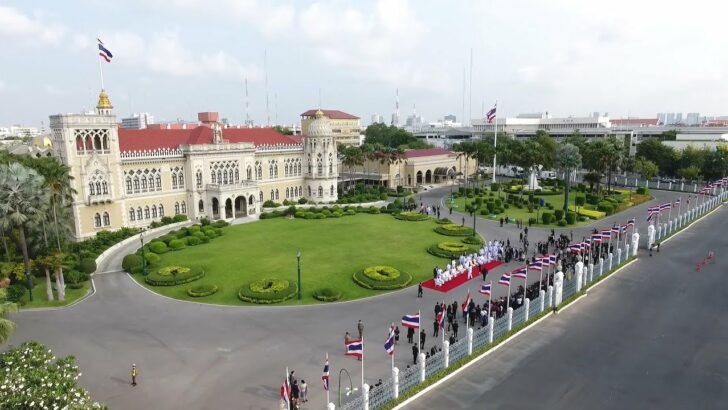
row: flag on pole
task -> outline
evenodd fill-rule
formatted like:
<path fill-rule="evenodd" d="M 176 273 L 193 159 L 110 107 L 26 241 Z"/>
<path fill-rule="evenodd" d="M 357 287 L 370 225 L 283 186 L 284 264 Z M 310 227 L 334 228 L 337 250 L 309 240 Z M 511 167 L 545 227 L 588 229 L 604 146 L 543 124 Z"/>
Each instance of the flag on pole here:
<path fill-rule="evenodd" d="M 630 225 L 622 225 L 620 228 L 620 234 L 626 234 L 627 232 L 628 226 Z"/>
<path fill-rule="evenodd" d="M 537 260 L 529 264 L 528 266 L 528 270 L 541 271 L 543 267 L 543 262 L 539 259 L 537 259 Z M 525 273 L 526 268 L 519 268 L 512 272 L 512 276 L 519 277 L 523 278 L 521 277 L 523 276 L 517 276 L 516 273 Z"/>
<path fill-rule="evenodd" d="M 595 233 L 597 234 L 592 234 L 591 239 L 592 242 L 595 243 L 601 243 L 602 239 L 602 235 L 599 233 Z"/>
<path fill-rule="evenodd" d="M 490 296 L 491 294 L 492 281 L 486 284 L 482 284 L 480 289 L 479 292 L 480 293 L 486 296 Z"/>
<path fill-rule="evenodd" d="M 492 123 L 496 116 L 496 113 L 497 105 L 492 108 L 486 113 L 486 119 L 488 123 Z"/>
<path fill-rule="evenodd" d="M 113 54 L 105 47 L 103 42 L 99 39 L 97 38 L 98 43 L 99 55 L 108 63 L 110 63 L 112 58 L 113 58 Z"/>
<path fill-rule="evenodd" d="M 601 233 L 601 237 L 602 241 L 611 239 L 611 230 L 602 230 Z"/>
<path fill-rule="evenodd" d="M 403 316 L 401 322 L 402 326 L 409 328 L 415 328 L 415 329 L 419 328 L 420 322 L 420 314 L 418 313 L 414 315 L 407 315 Z"/>
<path fill-rule="evenodd" d="M 665 210 L 670 210 L 672 206 L 672 204 L 673 203 L 670 202 L 661 204 L 660 203 L 659 210 L 661 212 Z"/>
<path fill-rule="evenodd" d="M 583 243 L 579 243 L 571 245 L 570 244 L 569 250 L 573 253 L 581 253 L 582 250 L 584 245 Z"/>
<path fill-rule="evenodd" d="M 616 225 L 611 228 L 611 233 L 614 233 L 619 234 L 620 232 L 620 226 L 618 225 Z"/>
<path fill-rule="evenodd" d="M 289 382 L 288 377 L 287 375 L 282 385 L 280 391 L 281 400 L 284 400 L 288 408 L 290 409 L 290 395 L 291 395 Z"/>
<path fill-rule="evenodd" d="M 440 310 L 437 315 L 436 318 L 439 328 L 442 329 L 444 328 L 445 320 L 445 312 L 444 310 Z"/>
<path fill-rule="evenodd" d="M 557 255 L 555 254 L 550 254 L 549 256 L 548 254 L 549 266 L 551 267 L 555 267 L 557 263 Z"/>
<path fill-rule="evenodd" d="M 510 283 L 511 277 L 510 273 L 504 273 L 499 280 L 498 283 L 499 284 L 506 286 L 510 286 Z"/>
<path fill-rule="evenodd" d="M 510 276 L 516 278 L 526 279 L 527 277 L 527 269 L 524 267 L 515 270 L 511 272 Z M 536 270 L 541 270 L 540 267 Z"/>
<path fill-rule="evenodd" d="M 392 325 L 389 330 L 388 336 L 384 344 L 384 347 L 388 355 L 393 355 L 395 351 L 395 337 L 394 326 Z"/>
<path fill-rule="evenodd" d="M 628 221 L 627 226 L 632 227 L 636 226 L 635 225 L 635 221 L 634 218 L 633 218 Z"/>
<path fill-rule="evenodd" d="M 659 206 L 657 207 L 652 207 L 648 208 L 648 215 L 647 220 L 648 222 L 652 220 L 654 216 L 659 215 L 660 211 L 660 207 Z"/>
<path fill-rule="evenodd" d="M 329 379 L 330 375 L 329 370 L 329 362 L 327 358 L 323 370 L 323 375 L 322 373 L 321 379 L 323 383 L 324 390 L 327 391 L 329 390 Z"/>
<path fill-rule="evenodd" d="M 462 307 L 463 312 L 466 312 L 469 304 L 470 304 L 471 300 L 470 290 L 469 289 L 466 298 L 461 307 Z"/>
<path fill-rule="evenodd" d="M 681 203 L 681 197 L 680 197 L 675 201 L 674 206 L 679 206 Z"/>
<path fill-rule="evenodd" d="M 345 342 L 346 351 L 345 356 L 354 356 L 360 358 L 363 356 L 363 341 L 359 339 L 351 339 Z"/>

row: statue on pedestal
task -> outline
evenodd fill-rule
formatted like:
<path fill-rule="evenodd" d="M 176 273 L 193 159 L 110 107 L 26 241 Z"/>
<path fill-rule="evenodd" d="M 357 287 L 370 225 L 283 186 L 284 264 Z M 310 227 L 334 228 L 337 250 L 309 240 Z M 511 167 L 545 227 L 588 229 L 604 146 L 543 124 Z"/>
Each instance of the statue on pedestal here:
<path fill-rule="evenodd" d="M 554 277 L 554 291 L 555 295 L 554 302 L 554 306 L 558 307 L 561 303 L 563 298 L 563 289 L 564 275 L 562 270 L 562 266 L 559 264 L 556 268 L 557 272 Z"/>

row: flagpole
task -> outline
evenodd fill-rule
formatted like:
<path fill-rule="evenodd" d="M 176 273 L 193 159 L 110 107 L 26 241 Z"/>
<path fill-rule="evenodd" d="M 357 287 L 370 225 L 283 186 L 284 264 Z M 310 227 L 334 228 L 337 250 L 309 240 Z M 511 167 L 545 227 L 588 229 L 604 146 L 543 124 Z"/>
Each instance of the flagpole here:
<path fill-rule="evenodd" d="M 495 107 L 496 110 L 495 115 L 494 138 L 494 150 L 493 165 L 493 169 L 492 182 L 495 183 L 496 181 L 496 168 L 497 164 L 496 160 L 497 150 L 497 124 L 498 120 L 497 107 L 497 102 L 496 100 Z"/>
<path fill-rule="evenodd" d="M 290 410 L 291 394 L 290 396 L 291 386 L 289 376 L 289 371 L 287 366 L 286 368 L 285 383 L 287 387 L 284 392 L 287 396 L 286 400 L 287 406 L 287 410 Z"/>
<path fill-rule="evenodd" d="M 326 406 L 327 404 L 327 407 L 330 402 L 330 380 L 327 380 L 326 399 Z M 328 355 L 328 351 L 326 354 L 326 364 L 328 365 L 329 358 Z"/>
<path fill-rule="evenodd" d="M 679 197 L 678 210 L 678 219 L 680 218 L 681 214 L 681 207 L 682 203 L 681 196 Z"/>
<path fill-rule="evenodd" d="M 421 331 L 421 327 L 422 323 L 421 312 L 422 311 L 418 310 L 418 318 L 417 337 L 417 346 L 418 352 L 420 351 L 421 347 L 421 339 L 420 341 L 421 335 L 420 337 Z"/>
<path fill-rule="evenodd" d="M 441 324 L 438 320 L 438 325 L 439 329 L 438 330 L 441 334 L 441 338 L 444 345 L 445 336 L 444 327 L 445 314 L 445 310 L 441 310 L 442 317 L 442 321 Z M 443 298 L 443 301 L 441 307 L 444 309 L 445 302 Z"/>
<path fill-rule="evenodd" d="M 468 305 L 466 307 L 465 305 L 466 313 L 466 329 L 468 329 L 470 328 L 469 321 L 469 307 L 470 301 L 468 301 Z M 470 290 L 468 287 L 468 297 L 470 294 Z"/>
<path fill-rule="evenodd" d="M 512 278 L 510 275 L 509 275 L 507 299 L 507 310 L 508 310 L 510 302 L 510 286 Z"/>
<path fill-rule="evenodd" d="M 364 376 L 364 362 L 365 358 L 364 355 L 364 336 L 362 331 L 362 336 L 360 341 L 362 349 L 361 358 L 361 369 L 362 381 L 361 385 L 362 389 L 362 395 L 364 395 L 365 394 L 364 389 L 364 383 L 365 385 Z"/>
<path fill-rule="evenodd" d="M 490 289 L 488 307 L 488 320 L 490 321 L 491 308 L 492 298 L 492 294 L 494 290 L 492 286 L 492 279 L 490 282 Z"/>

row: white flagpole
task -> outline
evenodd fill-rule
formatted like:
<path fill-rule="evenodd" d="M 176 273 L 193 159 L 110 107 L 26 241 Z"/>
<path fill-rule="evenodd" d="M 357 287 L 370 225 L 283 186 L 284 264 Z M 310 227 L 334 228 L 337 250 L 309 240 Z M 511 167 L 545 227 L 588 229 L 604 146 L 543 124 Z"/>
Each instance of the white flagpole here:
<path fill-rule="evenodd" d="M 104 83 L 103 72 L 102 67 L 101 58 L 97 58 L 98 60 L 100 76 L 101 86 L 102 91 L 104 88 Z"/>
<path fill-rule="evenodd" d="M 495 183 L 496 181 L 496 169 L 497 163 L 496 159 L 497 151 L 497 135 L 498 115 L 497 102 L 496 100 L 495 107 L 494 107 L 496 111 L 494 121 L 495 119 L 494 132 L 494 150 L 493 165 L 493 169 L 492 182 Z"/>
<path fill-rule="evenodd" d="M 442 342 L 444 342 L 445 338 L 445 331 L 444 326 L 442 326 L 441 327 L 439 320 L 438 323 L 438 330 L 440 333 Z M 446 316 L 445 312 L 447 311 L 443 310 L 441 310 L 442 318 L 443 322 L 442 320 L 443 325 L 444 325 L 444 320 L 446 320 Z M 441 306 L 444 310 L 445 308 L 444 306 L 445 302 L 444 299 Z"/>
<path fill-rule="evenodd" d="M 417 337 L 417 346 L 418 352 L 420 351 L 421 347 L 421 343 L 420 339 L 421 329 L 422 324 L 421 311 L 418 310 L 418 318 Z"/>
<path fill-rule="evenodd" d="M 671 213 L 674 203 L 674 201 L 671 201 L 670 208 L 668 215 L 668 222 L 671 221 Z"/>
<path fill-rule="evenodd" d="M 329 379 L 327 380 L 326 399 L 326 406 L 327 404 L 327 407 L 330 402 L 330 365 L 329 368 Z M 328 351 L 326 354 L 326 363 L 328 364 L 329 357 L 328 356 Z"/>
<path fill-rule="evenodd" d="M 491 279 L 490 284 L 490 289 L 488 307 L 488 320 L 490 320 L 491 308 L 492 298 L 492 294 L 494 290 L 492 286 L 492 282 L 493 282 Z"/>
<path fill-rule="evenodd" d="M 678 219 L 680 218 L 681 214 L 682 197 L 680 195 L 679 199 L 678 208 Z"/>
<path fill-rule="evenodd" d="M 465 305 L 466 313 L 466 329 L 469 329 L 470 325 L 469 324 L 469 307 L 470 301 L 468 301 L 468 305 L 466 307 Z M 468 295 L 470 295 L 470 288 L 468 288 Z"/>
<path fill-rule="evenodd" d="M 542 268 L 539 275 L 539 296 L 540 294 L 542 284 L 543 268 L 543 266 L 542 267 Z M 549 273 L 550 261 L 550 256 L 547 268 L 547 277 Z M 543 259 L 542 261 L 543 263 Z M 542 262 L 542 266 L 543 264 Z"/>
<path fill-rule="evenodd" d="M 287 396 L 287 400 L 286 401 L 287 405 L 287 409 L 290 410 L 291 395 L 290 394 L 291 390 L 291 386 L 288 367 L 286 367 L 286 372 L 285 381 L 287 388 L 284 392 Z"/>
<path fill-rule="evenodd" d="M 507 309 L 509 308 L 510 298 L 510 286 L 512 278 L 509 273 L 508 289 L 507 298 Z"/>
<path fill-rule="evenodd" d="M 361 385 L 362 389 L 362 395 L 364 395 L 365 394 L 364 389 L 365 380 L 364 379 L 364 359 L 365 361 L 364 352 L 364 336 L 362 331 L 362 337 L 360 342 L 361 344 L 362 349 L 361 366 L 362 381 Z"/>

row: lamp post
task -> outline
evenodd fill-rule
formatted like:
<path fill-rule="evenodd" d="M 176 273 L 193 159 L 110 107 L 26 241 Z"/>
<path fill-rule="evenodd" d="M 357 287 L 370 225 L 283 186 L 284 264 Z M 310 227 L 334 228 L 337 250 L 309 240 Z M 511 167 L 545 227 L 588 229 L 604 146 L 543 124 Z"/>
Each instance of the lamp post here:
<path fill-rule="evenodd" d="M 346 394 L 347 396 L 352 393 L 358 390 L 357 388 L 353 387 L 353 383 L 351 377 L 349 373 L 346 369 L 342 368 L 339 373 L 338 382 L 338 407 L 336 408 L 341 408 L 341 376 L 342 372 L 345 372 L 348 378 L 350 383 L 350 387 L 348 389 L 347 387 L 347 392 Z"/>
<path fill-rule="evenodd" d="M 141 244 L 142 258 L 142 275 L 145 276 L 147 275 L 147 269 L 145 255 L 144 245 L 143 236 L 143 232 L 140 232 L 140 236 L 139 234 Z"/>
<path fill-rule="evenodd" d="M 301 272 L 300 263 L 301 255 L 301 251 L 299 250 L 296 255 L 297 259 L 297 268 L 298 288 L 298 298 L 299 304 L 301 301 Z"/>
<path fill-rule="evenodd" d="M 476 235 L 476 215 L 478 208 L 474 208 L 473 211 L 473 232 L 472 236 L 475 237 Z"/>

